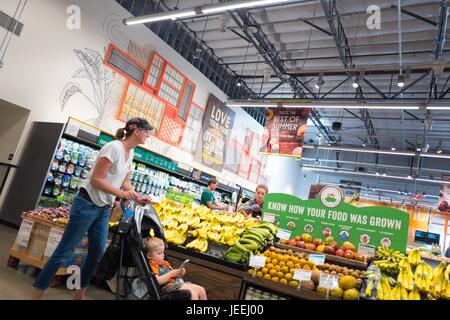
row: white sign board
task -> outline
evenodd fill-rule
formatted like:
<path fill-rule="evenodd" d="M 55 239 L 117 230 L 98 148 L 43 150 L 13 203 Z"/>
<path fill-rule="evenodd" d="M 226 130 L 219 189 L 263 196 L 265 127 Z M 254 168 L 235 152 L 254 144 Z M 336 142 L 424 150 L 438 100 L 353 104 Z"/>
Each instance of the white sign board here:
<path fill-rule="evenodd" d="M 314 262 L 315 265 L 323 265 L 325 262 L 325 255 L 315 254 L 310 254 L 308 258 L 308 260 Z"/>
<path fill-rule="evenodd" d="M 63 233 L 64 233 L 64 229 L 53 227 L 50 231 L 46 247 L 44 254 L 44 256 L 49 257 L 51 257 L 56 248 L 61 240 Z"/>
<path fill-rule="evenodd" d="M 263 219 L 263 221 L 270 222 L 270 223 L 274 223 L 275 221 L 275 216 L 276 218 L 275 214 L 267 213 L 265 213 Z"/>
<path fill-rule="evenodd" d="M 291 235 L 291 231 L 282 229 L 280 228 L 276 236 L 277 237 L 284 240 L 289 240 Z"/>
<path fill-rule="evenodd" d="M 311 280 L 312 272 L 313 271 L 298 269 L 296 269 L 294 274 L 293 277 L 294 280 L 303 281 L 307 281 Z"/>
<path fill-rule="evenodd" d="M 323 274 L 321 275 L 320 276 L 319 283 L 319 287 L 326 289 L 331 290 L 338 288 L 338 277 L 334 275 Z"/>
<path fill-rule="evenodd" d="M 17 236 L 16 243 L 16 244 L 24 247 L 28 247 L 28 244 L 31 232 L 33 228 L 34 223 L 32 220 L 24 219 L 23 219 Z"/>
<path fill-rule="evenodd" d="M 376 249 L 374 245 L 369 245 L 360 243 L 358 249 L 358 254 L 365 256 L 367 256 L 374 257 L 375 255 Z"/>
<path fill-rule="evenodd" d="M 265 256 L 252 255 L 250 256 L 249 265 L 250 267 L 259 268 L 261 268 L 265 266 L 266 258 Z"/>

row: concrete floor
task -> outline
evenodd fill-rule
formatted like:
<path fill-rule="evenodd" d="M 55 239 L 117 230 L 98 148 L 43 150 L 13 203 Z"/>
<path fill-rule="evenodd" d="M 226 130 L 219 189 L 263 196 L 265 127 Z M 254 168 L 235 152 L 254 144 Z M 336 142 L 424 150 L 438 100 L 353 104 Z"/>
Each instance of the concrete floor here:
<path fill-rule="evenodd" d="M 29 300 L 32 292 L 32 285 L 36 277 L 36 268 L 21 264 L 15 269 L 8 267 L 6 264 L 8 260 L 8 252 L 15 240 L 18 230 L 0 224 L 0 300 Z M 62 285 L 57 288 L 49 288 L 45 296 L 44 300 L 71 300 L 74 293 Z M 112 300 L 115 298 L 114 294 L 104 289 L 92 285 L 88 288 L 86 300 Z"/>

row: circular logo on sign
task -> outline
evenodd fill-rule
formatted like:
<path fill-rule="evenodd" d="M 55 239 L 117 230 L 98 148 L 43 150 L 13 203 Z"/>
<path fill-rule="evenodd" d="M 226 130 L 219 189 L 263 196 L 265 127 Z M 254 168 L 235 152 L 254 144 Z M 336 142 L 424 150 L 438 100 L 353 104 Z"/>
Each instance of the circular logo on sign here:
<path fill-rule="evenodd" d="M 325 227 L 324 229 L 323 227 L 322 234 L 324 237 L 328 237 L 331 236 L 332 232 L 330 228 L 329 227 Z"/>
<path fill-rule="evenodd" d="M 323 188 L 321 192 L 320 193 L 320 197 L 321 203 L 325 206 L 329 208 L 334 208 L 338 206 L 341 202 L 343 198 L 343 195 L 342 190 L 335 186 L 328 186 L 324 188 Z"/>
<path fill-rule="evenodd" d="M 349 238 L 349 232 L 346 230 L 342 230 L 341 232 L 340 230 L 339 237 L 340 239 L 344 241 L 347 241 Z"/>
<path fill-rule="evenodd" d="M 386 247 L 389 248 L 391 245 L 391 240 L 388 238 L 383 238 L 380 240 L 380 244 L 382 247 Z"/>
<path fill-rule="evenodd" d="M 305 224 L 304 230 L 305 232 L 310 233 L 313 231 L 313 226 L 309 224 L 307 224 L 306 226 Z"/>
<path fill-rule="evenodd" d="M 296 225 L 295 222 L 290 221 L 287 223 L 287 227 L 290 228 L 295 229 Z"/>
<path fill-rule="evenodd" d="M 362 234 L 360 237 L 360 242 L 364 244 L 368 244 L 370 242 L 371 238 L 370 236 L 366 234 Z"/>

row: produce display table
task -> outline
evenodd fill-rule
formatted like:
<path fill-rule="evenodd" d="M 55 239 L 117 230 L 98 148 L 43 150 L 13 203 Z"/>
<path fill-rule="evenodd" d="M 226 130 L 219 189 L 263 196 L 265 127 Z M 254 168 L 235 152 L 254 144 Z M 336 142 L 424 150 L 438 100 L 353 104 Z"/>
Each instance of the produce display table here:
<path fill-rule="evenodd" d="M 37 268 L 42 269 L 49 257 L 45 256 L 45 252 L 51 230 L 54 226 L 62 229 L 66 228 L 64 224 L 56 223 L 37 217 L 26 215 L 22 215 L 22 218 L 32 221 L 33 223 L 32 229 L 29 235 L 28 245 L 26 247 L 19 244 L 17 239 L 12 247 L 9 251 L 9 258 L 7 264 L 10 267 L 16 267 L 20 261 L 33 266 Z M 67 275 L 66 268 L 60 268 L 56 274 L 58 276 Z"/>
<path fill-rule="evenodd" d="M 203 286 L 206 290 L 209 299 L 226 300 L 243 300 L 247 290 L 250 286 L 275 293 L 295 299 L 308 300 L 324 300 L 328 298 L 317 292 L 305 289 L 293 287 L 258 277 L 254 277 L 247 272 L 226 266 L 221 261 L 215 262 L 200 258 L 199 253 L 187 251 L 181 252 L 171 246 L 166 252 L 167 259 L 172 263 L 174 268 L 179 267 L 185 259 L 189 259 L 190 263 L 186 266 L 187 270 L 184 280 L 190 282 Z M 330 296 L 328 300 L 337 300 Z"/>

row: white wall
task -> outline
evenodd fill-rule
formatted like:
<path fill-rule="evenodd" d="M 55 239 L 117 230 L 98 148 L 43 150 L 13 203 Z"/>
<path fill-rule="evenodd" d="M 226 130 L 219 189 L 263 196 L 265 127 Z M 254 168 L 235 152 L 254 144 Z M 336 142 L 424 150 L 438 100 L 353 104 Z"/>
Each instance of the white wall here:
<path fill-rule="evenodd" d="M 70 78 L 82 65 L 72 50 L 89 48 L 100 53 L 103 59 L 105 49 L 111 41 L 126 52 L 130 39 L 142 48 L 154 49 L 197 85 L 193 101 L 204 107 L 211 92 L 224 102 L 226 95 L 208 79 L 144 25 L 125 27 L 121 21 L 131 15 L 114 0 L 97 0 L 93 1 L 77 0 L 29 0 L 20 20 L 25 25 L 21 36 L 13 39 L 4 60 L 4 66 L 0 73 L 0 98 L 31 110 L 27 127 L 28 131 L 31 121 L 66 122 L 69 116 L 93 123 L 92 119 L 100 115 L 86 98 L 93 94 L 89 80 Z M 151 149 L 164 154 L 178 161 L 188 163 L 192 162 L 192 155 L 163 144 L 153 138 L 148 144 Z M 117 108 L 117 92 L 109 100 L 100 128 L 112 132 L 124 125 L 113 119 L 113 108 Z M 81 86 L 86 96 L 75 94 L 68 101 L 63 112 L 60 103 L 60 95 L 67 82 L 76 82 Z M 236 111 L 235 127 L 250 128 L 255 131 L 262 130 L 261 126 L 242 109 Z M 65 26 L 70 14 L 65 12 L 70 5 L 78 5 L 81 9 L 81 30 L 70 30 Z M 249 189 L 253 189 L 256 185 L 230 173 L 223 174 L 193 163 L 197 167 L 220 177 L 224 177 Z M 1 0 L 0 9 L 13 16 L 17 0 Z M 116 77 L 114 87 L 121 88 L 121 80 Z M 24 135 L 16 153 L 20 153 L 23 147 Z M 233 135 L 240 136 L 240 132 Z"/>

